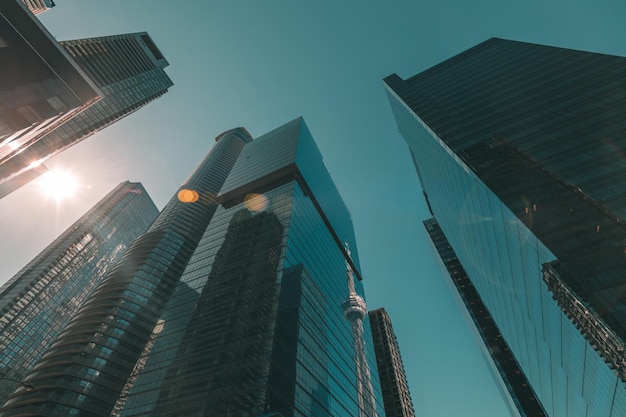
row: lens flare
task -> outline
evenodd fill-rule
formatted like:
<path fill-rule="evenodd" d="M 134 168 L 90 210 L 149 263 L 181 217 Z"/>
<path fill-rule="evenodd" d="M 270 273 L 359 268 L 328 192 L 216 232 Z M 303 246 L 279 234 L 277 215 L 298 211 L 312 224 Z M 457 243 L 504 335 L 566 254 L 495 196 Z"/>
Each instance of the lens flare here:
<path fill-rule="evenodd" d="M 53 198 L 59 201 L 66 199 L 74 195 L 78 189 L 79 184 L 75 176 L 69 172 L 58 170 L 52 170 L 42 175 L 40 185 L 43 193 L 49 198 Z"/>
<path fill-rule="evenodd" d="M 267 197 L 261 194 L 251 193 L 245 196 L 244 201 L 244 206 L 250 211 L 257 212 L 267 210 L 269 201 Z"/>
<path fill-rule="evenodd" d="M 197 191 L 188 189 L 182 189 L 178 192 L 177 196 L 180 202 L 185 203 L 192 203 L 197 202 L 199 198 L 199 194 Z"/>

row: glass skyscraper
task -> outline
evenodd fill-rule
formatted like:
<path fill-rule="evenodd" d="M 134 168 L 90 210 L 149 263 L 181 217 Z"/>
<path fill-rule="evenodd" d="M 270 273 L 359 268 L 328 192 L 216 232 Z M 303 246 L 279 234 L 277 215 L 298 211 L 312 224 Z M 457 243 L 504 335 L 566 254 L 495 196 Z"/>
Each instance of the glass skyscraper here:
<path fill-rule="evenodd" d="M 453 294 L 457 295 L 457 302 L 465 307 L 464 313 L 467 320 L 474 325 L 469 327 L 478 341 L 485 359 L 501 393 L 506 400 L 511 415 L 518 415 L 542 417 L 546 415 L 545 411 L 531 388 L 528 380 L 524 375 L 511 351 L 481 298 L 435 219 L 431 218 L 424 222 L 428 234 L 443 271 L 447 272 L 450 278 L 449 283 L 453 289 Z"/>
<path fill-rule="evenodd" d="M 51 130 L 75 116 L 101 98 L 102 92 L 88 76 L 32 14 L 20 0 L 10 0 L 0 3 L 0 61 L 4 65 L 0 65 L 0 197 L 4 196 L 45 171 L 45 167 L 38 162 L 39 158 L 27 158 L 11 169 L 3 168 L 11 159 Z"/>
<path fill-rule="evenodd" d="M 0 404 L 18 386 L 20 381 L 52 343 L 79 308 L 130 244 L 147 229 L 158 214 L 158 210 L 140 183 L 125 182 L 120 184 L 70 227 L 0 288 Z"/>
<path fill-rule="evenodd" d="M 449 272 L 464 307 L 475 326 L 494 373 L 506 387 L 513 415 L 584 416 L 626 416 L 626 395 L 624 349 L 626 246 L 624 219 L 626 212 L 626 160 L 623 156 L 626 149 L 626 58 L 497 39 L 490 39 L 407 80 L 393 74 L 385 80 L 393 112 L 415 163 L 429 209 L 436 220 L 426 222 L 427 229 Z M 541 407 L 532 411 L 523 404 L 533 402 L 535 397 Z M 531 387 L 532 392 L 516 390 L 512 385 Z M 467 281 L 461 286 L 461 275 L 466 273 Z M 470 285 L 476 293 L 462 290 Z M 466 301 L 475 297 L 480 303 Z"/>
<path fill-rule="evenodd" d="M 303 120 L 298 118 L 254 140 L 240 127 L 217 137 L 217 144 L 159 216 L 148 232 L 137 240 L 25 380 L 34 389 L 18 391 L 0 410 L 0 415 L 167 416 L 253 416 L 280 413 L 284 416 L 384 416 L 381 393 L 363 292 L 359 262 L 350 215 Z"/>
<path fill-rule="evenodd" d="M 0 95 L 0 191 L 0 198 L 15 190 L 46 170 L 42 162 L 138 109 L 167 92 L 172 83 L 164 70 L 169 64 L 150 36 L 145 32 L 57 42 L 18 0 L 10 0 L 0 5 L 0 20 L 4 18 L 6 25 L 0 25 L 0 60 L 17 64 L 0 68 L 0 87 L 4 90 Z"/>

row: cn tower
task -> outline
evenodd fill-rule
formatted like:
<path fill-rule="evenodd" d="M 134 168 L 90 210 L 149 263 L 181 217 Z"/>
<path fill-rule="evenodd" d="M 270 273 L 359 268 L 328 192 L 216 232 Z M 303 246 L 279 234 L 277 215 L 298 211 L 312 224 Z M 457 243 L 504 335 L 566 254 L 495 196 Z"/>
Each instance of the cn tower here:
<path fill-rule="evenodd" d="M 362 297 L 357 294 L 355 290 L 353 270 L 349 263 L 346 259 L 346 273 L 349 293 L 348 297 L 342 304 L 345 318 L 350 322 L 352 329 L 354 348 L 355 346 L 355 359 L 359 408 L 359 417 L 376 417 L 375 402 L 369 367 L 365 353 L 365 348 L 363 340 L 363 320 L 367 313 L 367 307 L 365 302 Z M 345 245 L 348 256 L 352 255 L 347 242 Z"/>

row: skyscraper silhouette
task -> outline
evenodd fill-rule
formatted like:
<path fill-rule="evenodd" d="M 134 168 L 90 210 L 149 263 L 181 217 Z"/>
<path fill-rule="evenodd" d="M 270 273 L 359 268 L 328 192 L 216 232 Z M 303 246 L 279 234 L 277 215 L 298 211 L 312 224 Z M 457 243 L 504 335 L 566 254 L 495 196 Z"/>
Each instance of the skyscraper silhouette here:
<path fill-rule="evenodd" d="M 33 390 L 18 390 L 0 410 L 1 415 L 65 415 L 164 416 L 187 415 L 219 417 L 281 413 L 284 417 L 353 415 L 371 417 L 384 415 L 368 319 L 363 311 L 356 334 L 354 320 L 346 320 L 342 303 L 348 298 L 364 298 L 353 229 L 349 213 L 303 120 L 299 118 L 253 140 L 243 128 L 235 129 L 218 136 L 216 145 L 168 204 L 147 233 L 137 240 L 26 378 Z M 347 283 L 346 264 L 351 274 L 352 288 Z"/>
<path fill-rule="evenodd" d="M 625 100 L 626 58 L 497 39 L 491 39 L 404 81 L 396 74 L 385 79 L 394 115 L 413 157 L 429 208 L 436 220 L 425 222 L 428 230 L 436 244 L 475 327 L 480 334 L 495 375 L 508 391 L 506 396 L 514 415 L 585 416 L 626 415 L 624 342 L 626 335 L 625 272 L 626 160 L 623 156 L 626 147 Z M 461 265 L 452 265 L 455 257 Z"/>
<path fill-rule="evenodd" d="M 391 320 L 388 314 L 384 308 L 379 308 L 368 313 L 370 320 L 376 358 L 385 408 L 386 417 L 415 417 L 415 413 L 410 393 L 398 342 L 394 332 Z"/>

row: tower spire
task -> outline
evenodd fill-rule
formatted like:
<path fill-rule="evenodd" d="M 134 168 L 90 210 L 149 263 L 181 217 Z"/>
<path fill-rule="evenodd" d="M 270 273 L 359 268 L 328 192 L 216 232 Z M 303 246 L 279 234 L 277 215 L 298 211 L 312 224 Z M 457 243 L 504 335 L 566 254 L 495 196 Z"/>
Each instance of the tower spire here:
<path fill-rule="evenodd" d="M 355 351 L 355 360 L 359 408 L 359 417 L 373 417 L 377 416 L 374 405 L 374 396 L 370 372 L 365 353 L 365 347 L 363 339 L 363 319 L 367 313 L 367 307 L 365 302 L 361 296 L 357 294 L 355 290 L 353 270 L 347 258 L 346 260 L 346 275 L 349 293 L 347 298 L 342 304 L 344 316 L 351 324 Z M 351 253 L 348 243 L 344 242 L 345 249 L 349 259 L 351 257 Z"/>

